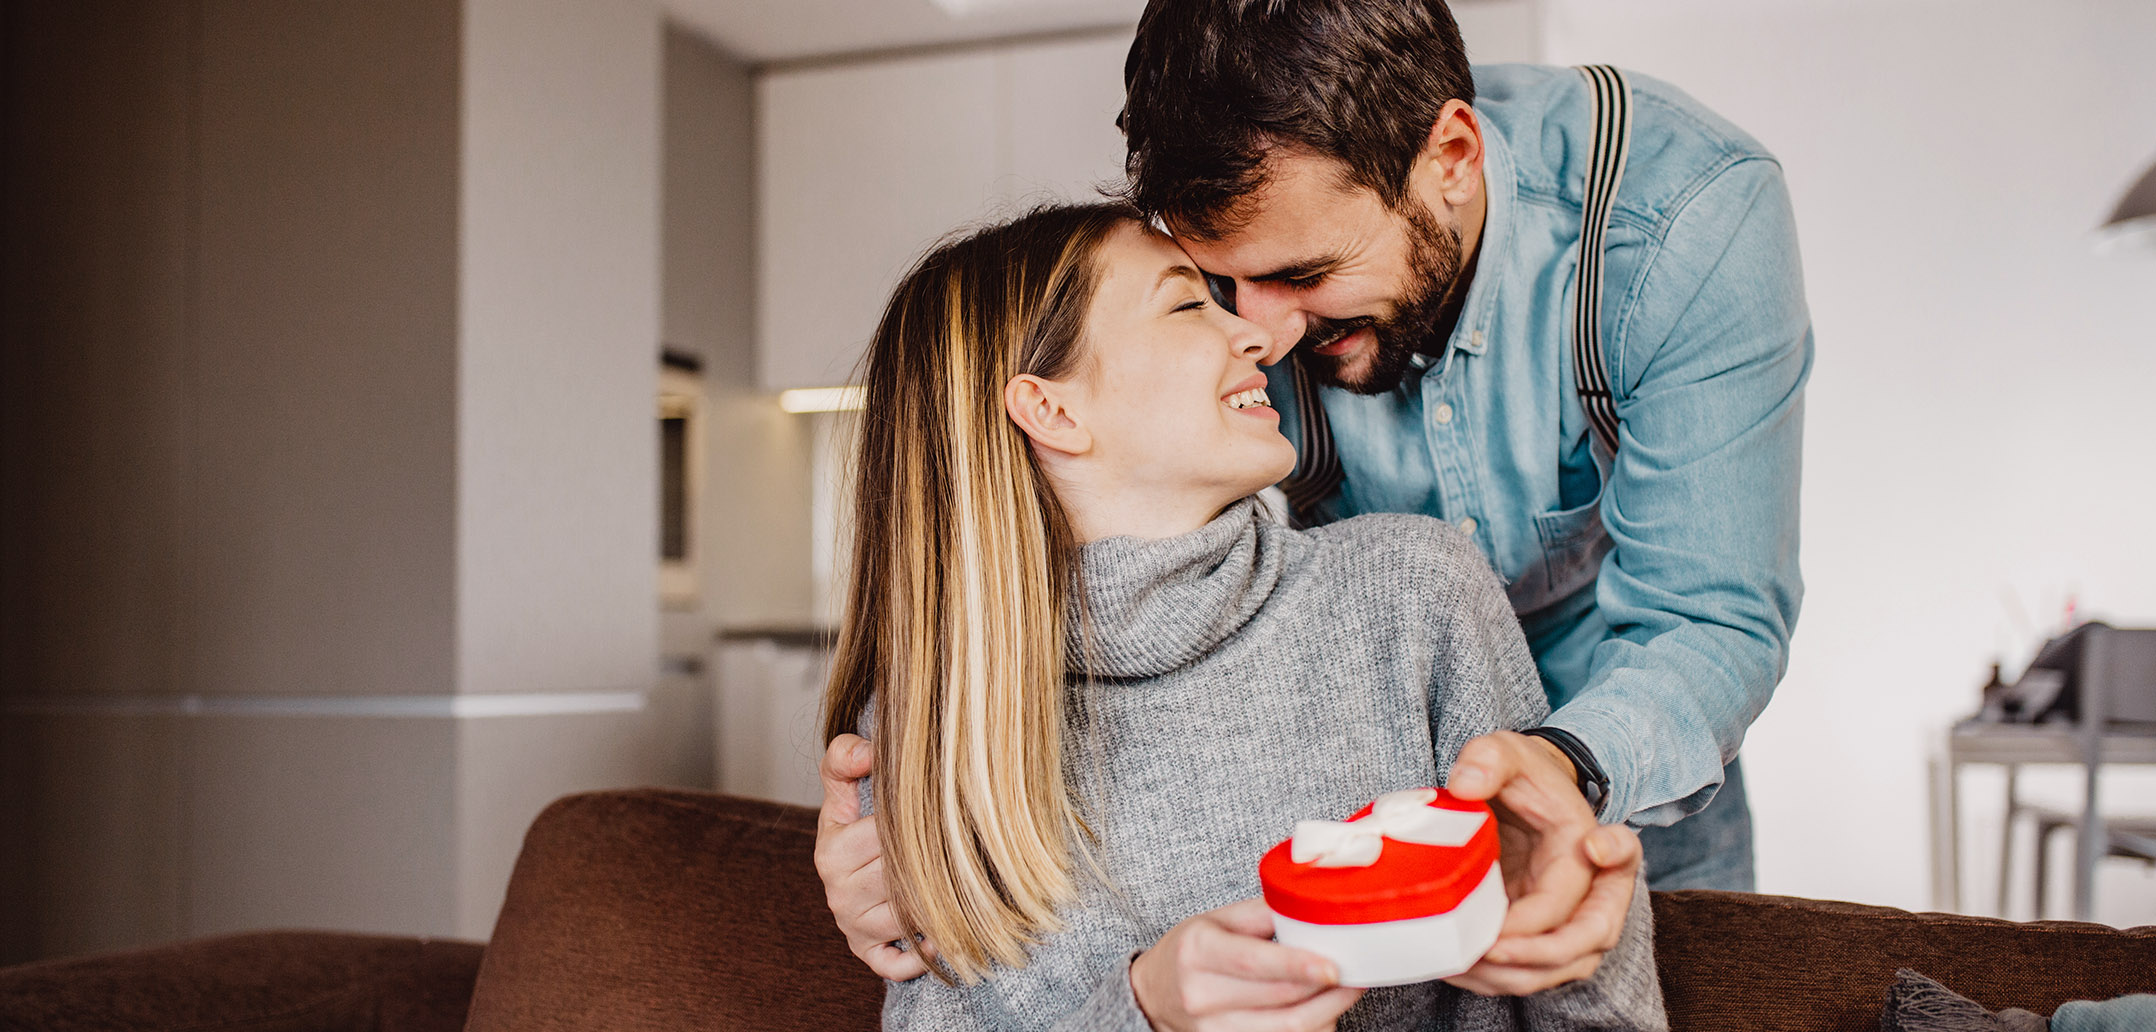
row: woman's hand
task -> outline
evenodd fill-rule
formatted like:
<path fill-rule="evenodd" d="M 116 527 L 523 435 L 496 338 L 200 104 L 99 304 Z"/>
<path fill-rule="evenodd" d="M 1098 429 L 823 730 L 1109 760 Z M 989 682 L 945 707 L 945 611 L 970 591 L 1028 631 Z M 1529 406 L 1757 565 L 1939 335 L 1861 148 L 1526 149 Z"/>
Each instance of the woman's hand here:
<path fill-rule="evenodd" d="M 924 940 L 915 951 L 902 951 L 895 943 L 903 933 L 890 906 L 875 821 L 860 818 L 858 782 L 872 771 L 874 751 L 868 740 L 847 733 L 832 740 L 819 767 L 825 796 L 819 814 L 814 863 L 826 890 L 828 904 L 853 953 L 881 978 L 906 982 L 925 973 L 924 956 L 933 956 L 933 948 Z"/>
<path fill-rule="evenodd" d="M 1333 1029 L 1337 1018 L 1357 1000 L 1364 990 L 1338 986 L 1337 968 L 1326 958 L 1272 942 L 1273 917 L 1261 900 L 1251 899 L 1191 917 L 1178 924 L 1133 962 L 1130 976 L 1135 999 L 1154 1029 L 1164 1032 L 1213 1032 L 1217 1030 L 1252 1030 L 1256 1032 L 1322 1032 Z"/>
<path fill-rule="evenodd" d="M 1524 995 L 1590 976 L 1620 939 L 1642 858 L 1638 836 L 1622 826 L 1600 827 L 1578 791 L 1574 768 L 1561 752 L 1541 739 L 1503 731 L 1478 737 L 1463 747 L 1448 779 L 1448 790 L 1465 799 L 1488 799 L 1500 822 L 1501 863 L 1511 904 L 1497 943 L 1472 969 L 1445 981 L 1483 995 Z"/>

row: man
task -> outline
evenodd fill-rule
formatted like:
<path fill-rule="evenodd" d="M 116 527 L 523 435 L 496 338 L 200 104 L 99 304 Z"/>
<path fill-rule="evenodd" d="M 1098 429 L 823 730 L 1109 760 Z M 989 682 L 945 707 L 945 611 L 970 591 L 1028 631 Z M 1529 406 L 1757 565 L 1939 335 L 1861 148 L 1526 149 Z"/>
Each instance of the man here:
<path fill-rule="evenodd" d="M 1162 219 L 1229 302 L 1273 335 L 1272 397 L 1305 460 L 1288 487 L 1302 519 L 1327 520 L 1373 511 L 1420 512 L 1452 521 L 1491 557 L 1524 624 L 1555 711 L 1543 730 L 1481 738 L 1464 750 L 1448 783 L 1459 793 L 1492 798 L 1528 860 L 1500 954 L 1526 961 L 1474 987 L 1519 992 L 1573 975 L 1613 923 L 1610 901 L 1587 893 L 1629 867 L 1626 840 L 1588 832 L 1599 819 L 1639 825 L 1653 887 L 1752 888 L 1751 829 L 1735 753 L 1780 678 L 1798 608 L 1797 495 L 1803 390 L 1813 349 L 1781 168 L 1756 142 L 1672 87 L 1631 77 L 1629 156 L 1606 221 L 1585 208 L 1595 137 L 1590 81 L 1574 69 L 1501 67 L 1470 74 L 1454 23 L 1440 0 L 1154 0 L 1141 21 L 1126 67 L 1130 199 Z M 864 768 L 842 739 L 826 758 L 827 799 L 818 859 L 842 925 L 878 971 L 902 976 L 914 958 L 871 954 L 863 941 L 893 935 L 868 832 L 854 824 L 845 780 Z M 1601 301 L 1575 326 L 1582 238 L 1600 231 Z M 1600 356 L 1575 351 L 1586 332 L 1600 335 Z"/>

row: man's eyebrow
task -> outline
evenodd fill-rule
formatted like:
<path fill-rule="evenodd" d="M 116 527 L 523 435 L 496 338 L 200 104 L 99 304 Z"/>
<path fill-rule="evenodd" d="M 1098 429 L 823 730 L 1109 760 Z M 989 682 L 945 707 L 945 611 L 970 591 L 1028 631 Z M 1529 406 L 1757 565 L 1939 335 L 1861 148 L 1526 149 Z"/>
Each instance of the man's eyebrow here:
<path fill-rule="evenodd" d="M 1292 279 L 1305 279 L 1328 272 L 1342 264 L 1344 259 L 1338 255 L 1325 255 L 1301 260 L 1262 274 L 1246 277 L 1253 282 L 1274 282 Z"/>

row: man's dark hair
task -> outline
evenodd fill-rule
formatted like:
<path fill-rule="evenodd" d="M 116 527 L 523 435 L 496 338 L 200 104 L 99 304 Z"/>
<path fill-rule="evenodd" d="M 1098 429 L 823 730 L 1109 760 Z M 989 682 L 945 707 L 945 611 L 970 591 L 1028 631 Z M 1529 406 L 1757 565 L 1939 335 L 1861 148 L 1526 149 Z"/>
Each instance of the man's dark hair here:
<path fill-rule="evenodd" d="M 1344 162 L 1350 183 L 1374 189 L 1389 207 L 1404 200 L 1407 174 L 1447 100 L 1473 101 L 1474 87 L 1458 28 L 1443 0 L 1150 0 L 1125 65 L 1126 103 L 1118 122 L 1128 144 L 1126 198 L 1149 215 L 1165 215 L 1185 231 L 1215 237 L 1237 229 L 1237 203 L 1265 183 L 1262 160 L 1268 146 L 1293 145 Z"/>

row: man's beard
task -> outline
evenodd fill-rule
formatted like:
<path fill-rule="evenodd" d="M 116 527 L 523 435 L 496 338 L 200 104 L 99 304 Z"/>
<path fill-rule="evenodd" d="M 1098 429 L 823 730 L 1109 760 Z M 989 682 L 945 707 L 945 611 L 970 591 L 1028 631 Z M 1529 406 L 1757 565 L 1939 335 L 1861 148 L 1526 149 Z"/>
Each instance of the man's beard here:
<path fill-rule="evenodd" d="M 1304 363 L 1318 383 L 1340 387 L 1359 394 L 1381 394 L 1398 387 L 1404 380 L 1413 357 L 1421 346 L 1439 347 L 1443 342 L 1434 339 L 1445 320 L 1449 292 L 1461 270 L 1463 246 L 1460 233 L 1453 227 L 1441 225 L 1421 201 L 1409 197 L 1403 211 L 1409 230 L 1409 280 L 1406 291 L 1386 317 L 1366 316 L 1337 320 L 1311 316 L 1295 358 Z M 1365 327 L 1371 328 L 1375 341 L 1375 353 L 1353 377 L 1345 374 L 1341 357 L 1316 354 L 1315 347 L 1339 339 Z"/>

